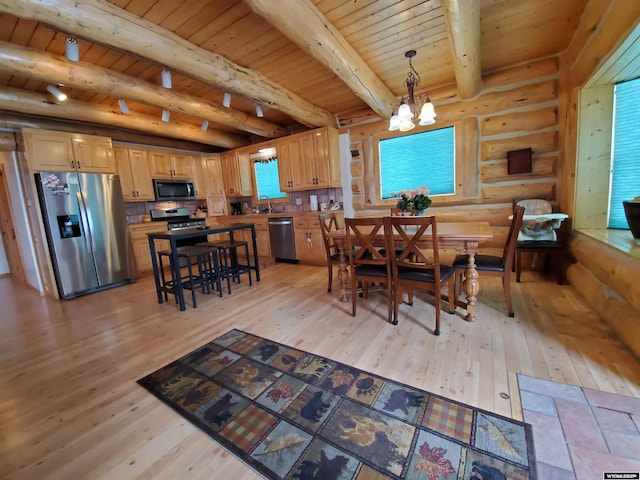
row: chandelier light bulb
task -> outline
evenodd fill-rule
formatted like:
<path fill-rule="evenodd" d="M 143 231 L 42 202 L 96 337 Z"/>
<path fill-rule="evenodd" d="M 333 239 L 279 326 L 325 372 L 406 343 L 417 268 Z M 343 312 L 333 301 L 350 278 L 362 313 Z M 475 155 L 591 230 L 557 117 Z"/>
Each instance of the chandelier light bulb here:
<path fill-rule="evenodd" d="M 161 118 L 163 122 L 169 122 L 170 118 L 170 112 L 168 109 L 164 109 L 162 113 L 162 117 Z"/>
<path fill-rule="evenodd" d="M 125 100 L 123 99 L 119 99 L 118 102 L 121 113 L 127 115 L 125 114 L 129 114 L 129 108 Z"/>
<path fill-rule="evenodd" d="M 172 81 L 171 72 L 165 69 L 163 69 L 161 73 L 161 78 L 162 86 L 167 89 L 171 89 L 172 87 Z"/>
<path fill-rule="evenodd" d="M 75 38 L 73 37 L 68 37 L 66 41 L 65 51 L 65 55 L 68 60 L 75 62 L 79 61 L 79 47 Z"/>
<path fill-rule="evenodd" d="M 222 105 L 227 108 L 230 108 L 231 100 L 231 94 L 228 92 L 224 92 Z"/>
<path fill-rule="evenodd" d="M 56 87 L 52 85 L 48 85 L 46 88 L 49 93 L 55 97 L 58 101 L 63 102 L 67 100 L 68 96 Z"/>
<path fill-rule="evenodd" d="M 399 131 L 404 132 L 412 130 L 415 126 L 411 118 L 408 119 L 400 119 L 400 122 Z"/>
<path fill-rule="evenodd" d="M 404 104 L 401 104 L 398 110 L 398 114 L 397 114 L 401 121 L 402 120 L 409 119 L 409 120 L 413 117 L 413 113 L 411 111 L 410 107 L 406 103 L 402 103 Z"/>
<path fill-rule="evenodd" d="M 390 119 L 389 129 L 387 130 L 392 131 L 397 131 L 400 127 L 400 120 L 397 114 L 394 114 Z"/>

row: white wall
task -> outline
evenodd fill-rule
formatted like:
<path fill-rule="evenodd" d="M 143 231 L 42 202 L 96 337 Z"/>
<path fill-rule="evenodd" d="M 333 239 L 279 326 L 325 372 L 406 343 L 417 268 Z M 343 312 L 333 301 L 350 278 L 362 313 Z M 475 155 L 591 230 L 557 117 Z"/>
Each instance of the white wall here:
<path fill-rule="evenodd" d="M 14 226 L 20 249 L 25 277 L 28 284 L 42 293 L 43 289 L 37 269 L 37 265 L 32 241 L 31 231 L 27 219 L 27 214 L 24 202 L 24 197 L 22 188 L 19 178 L 17 163 L 17 158 L 13 152 L 6 152 L 0 151 L 0 160 L 4 167 L 13 217 Z"/>
<path fill-rule="evenodd" d="M 351 163 L 350 136 L 347 134 L 340 134 L 339 137 L 341 176 L 343 195 L 343 200 L 344 218 L 351 218 L 355 216 L 352 201 L 351 176 Z"/>

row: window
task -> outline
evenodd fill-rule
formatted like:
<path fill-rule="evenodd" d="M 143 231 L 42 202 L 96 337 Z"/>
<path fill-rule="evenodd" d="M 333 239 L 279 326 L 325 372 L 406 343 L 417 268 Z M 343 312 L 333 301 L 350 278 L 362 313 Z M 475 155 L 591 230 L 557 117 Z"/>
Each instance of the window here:
<path fill-rule="evenodd" d="M 272 199 L 283 199 L 287 197 L 286 192 L 281 192 L 280 188 L 277 157 L 269 157 L 271 158 L 259 159 L 254 160 L 254 171 L 256 183 L 256 195 L 259 199 L 261 195 L 265 195 Z"/>
<path fill-rule="evenodd" d="M 612 164 L 608 227 L 613 228 L 628 229 L 622 201 L 631 200 L 640 194 L 640 161 L 638 154 L 640 146 L 640 78 L 615 85 L 614 98 Z"/>
<path fill-rule="evenodd" d="M 380 193 L 382 199 L 392 198 L 392 193 L 396 193 L 402 190 L 418 188 L 422 186 L 428 186 L 431 195 L 455 195 L 455 131 L 454 126 L 407 135 L 383 139 L 379 140 Z"/>

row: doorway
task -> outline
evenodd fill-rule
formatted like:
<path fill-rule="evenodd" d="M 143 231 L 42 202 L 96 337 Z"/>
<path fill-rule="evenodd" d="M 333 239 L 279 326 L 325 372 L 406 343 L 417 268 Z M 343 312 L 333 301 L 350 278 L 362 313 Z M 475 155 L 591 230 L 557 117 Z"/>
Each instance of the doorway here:
<path fill-rule="evenodd" d="M 25 281 L 24 271 L 21 254 L 18 241 L 16 236 L 13 219 L 8 187 L 5 174 L 4 165 L 0 164 L 0 231 L 5 252 L 9 268 L 9 275 L 23 282 Z"/>

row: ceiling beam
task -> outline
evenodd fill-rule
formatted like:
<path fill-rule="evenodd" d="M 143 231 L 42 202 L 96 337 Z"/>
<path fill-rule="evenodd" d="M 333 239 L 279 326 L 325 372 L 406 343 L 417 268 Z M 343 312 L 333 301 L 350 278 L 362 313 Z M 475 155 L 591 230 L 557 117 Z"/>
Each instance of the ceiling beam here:
<path fill-rule="evenodd" d="M 481 38 L 480 19 L 480 0 L 440 0 L 448 27 L 450 48 L 452 52 L 452 61 L 456 79 L 458 94 L 462 99 L 468 99 L 476 97 L 480 92 L 482 88 L 480 45 Z"/>
<path fill-rule="evenodd" d="M 132 130 L 85 122 L 38 116 L 0 110 L 0 129 L 17 132 L 24 128 L 51 130 L 108 137 L 113 141 L 139 145 L 153 146 L 204 153 L 216 153 L 226 150 L 221 148 L 191 141 L 172 138 L 162 137 Z"/>
<path fill-rule="evenodd" d="M 1 0 L 0 11 L 24 18 L 37 20 L 69 34 L 143 58 L 215 87 L 255 101 L 263 105 L 283 112 L 307 126 L 337 126 L 337 120 L 334 115 L 316 106 L 259 73 L 238 65 L 215 53 L 192 44 L 183 38 L 155 24 L 128 12 L 108 2 L 97 0 L 84 0 L 80 2 L 73 0 Z"/>
<path fill-rule="evenodd" d="M 182 139 L 210 145 L 220 146 L 229 149 L 236 148 L 250 144 L 247 138 L 222 132 L 211 131 L 203 132 L 200 127 L 175 121 L 169 122 L 163 122 L 158 118 L 140 114 L 132 113 L 125 115 L 115 112 L 107 106 L 89 103 L 70 99 L 60 103 L 50 103 L 51 96 L 14 88 L 0 86 L 0 109 L 19 112 L 27 114 L 68 119 L 113 126 L 155 134 L 155 135 Z"/>
<path fill-rule="evenodd" d="M 109 95 L 115 98 L 122 98 L 187 114 L 202 119 L 240 129 L 263 137 L 274 138 L 290 135 L 288 129 L 236 110 L 221 108 L 205 102 L 200 98 L 164 88 L 137 78 L 84 62 L 70 62 L 64 57 L 9 43 L 0 41 L 0 70 L 19 76 L 29 78 L 36 78 L 49 83 L 58 83 L 88 91 L 93 91 Z"/>
<path fill-rule="evenodd" d="M 384 118 L 390 118 L 398 99 L 391 91 L 376 75 L 344 37 L 318 9 L 310 0 L 243 0 L 253 11 L 264 18 L 310 55 L 331 70 L 360 98 L 375 112 Z"/>

